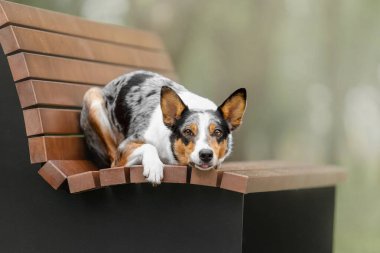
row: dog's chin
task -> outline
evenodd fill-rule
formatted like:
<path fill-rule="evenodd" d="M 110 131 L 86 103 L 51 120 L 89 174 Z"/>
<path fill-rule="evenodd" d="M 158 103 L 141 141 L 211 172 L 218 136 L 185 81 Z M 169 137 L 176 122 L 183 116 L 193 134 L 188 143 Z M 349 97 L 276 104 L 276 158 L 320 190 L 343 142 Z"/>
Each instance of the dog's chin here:
<path fill-rule="evenodd" d="M 217 165 L 207 164 L 197 164 L 193 162 L 190 162 L 189 165 L 198 169 L 199 170 L 204 171 L 208 171 L 213 169 L 217 169 L 218 167 Z"/>

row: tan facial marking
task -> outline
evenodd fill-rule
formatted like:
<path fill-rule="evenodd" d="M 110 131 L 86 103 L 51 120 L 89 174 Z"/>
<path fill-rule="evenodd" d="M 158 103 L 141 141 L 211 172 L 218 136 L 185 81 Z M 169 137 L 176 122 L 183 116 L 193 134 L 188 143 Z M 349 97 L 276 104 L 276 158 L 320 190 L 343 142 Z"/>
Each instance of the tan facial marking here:
<path fill-rule="evenodd" d="M 195 134 L 193 135 L 197 135 L 198 131 L 198 127 L 196 123 L 191 123 L 188 128 Z"/>
<path fill-rule="evenodd" d="M 144 142 L 136 141 L 135 142 L 131 142 L 127 144 L 124 150 L 118 150 L 117 153 L 115 162 L 112 165 L 112 167 L 123 166 L 128 163 L 128 158 L 133 152 L 135 150 L 144 144 Z"/>
<path fill-rule="evenodd" d="M 216 124 L 212 123 L 209 125 L 209 131 L 210 135 L 213 134 L 216 128 Z"/>
<path fill-rule="evenodd" d="M 220 144 L 215 137 L 211 137 L 210 135 L 209 140 L 210 146 L 213 150 L 215 155 L 216 154 L 218 157 L 218 159 L 224 157 L 227 151 L 227 140 L 223 140 Z M 215 131 L 217 127 L 218 126 L 214 123 L 211 123 L 209 126 L 209 132 L 211 136 Z"/>
<path fill-rule="evenodd" d="M 214 138 L 210 137 L 210 139 L 209 143 L 211 148 L 213 149 L 214 153 L 215 154 L 219 157 L 216 157 L 219 159 L 225 156 L 227 151 L 227 140 L 223 140 L 222 142 L 218 143 L 218 141 Z"/>
<path fill-rule="evenodd" d="M 182 165 L 186 165 L 189 163 L 191 154 L 194 150 L 195 146 L 194 142 L 190 141 L 188 145 L 185 145 L 181 139 L 179 139 L 175 141 L 174 146 L 174 150 L 179 163 Z"/>

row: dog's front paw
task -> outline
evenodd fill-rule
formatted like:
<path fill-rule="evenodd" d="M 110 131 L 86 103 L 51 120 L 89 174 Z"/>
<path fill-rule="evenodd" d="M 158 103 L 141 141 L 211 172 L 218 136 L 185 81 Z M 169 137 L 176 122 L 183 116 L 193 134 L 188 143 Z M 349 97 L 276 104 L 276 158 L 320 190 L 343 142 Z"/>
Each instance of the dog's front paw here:
<path fill-rule="evenodd" d="M 163 173 L 164 165 L 157 156 L 156 160 L 151 157 L 148 158 L 143 160 L 143 164 L 144 168 L 143 170 L 143 174 L 146 178 L 146 180 L 154 185 L 156 185 L 160 184 L 162 179 L 163 179 Z"/>

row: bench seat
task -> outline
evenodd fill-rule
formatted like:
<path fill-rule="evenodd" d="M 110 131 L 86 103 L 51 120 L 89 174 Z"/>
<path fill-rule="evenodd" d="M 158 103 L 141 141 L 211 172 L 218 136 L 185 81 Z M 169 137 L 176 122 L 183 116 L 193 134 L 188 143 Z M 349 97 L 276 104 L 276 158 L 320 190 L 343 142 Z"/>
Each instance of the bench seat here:
<path fill-rule="evenodd" d="M 56 190 L 68 179 L 70 192 L 75 193 L 117 184 L 136 183 L 144 181 L 139 169 L 120 168 L 116 169 L 104 169 L 98 172 L 95 165 L 88 161 L 84 139 L 80 128 L 79 121 L 83 95 L 90 87 L 101 87 L 119 75 L 141 68 L 158 72 L 177 81 L 174 68 L 160 38 L 153 33 L 112 25 L 98 23 L 71 16 L 8 2 L 0 0 L 0 40 L 4 53 L 7 57 L 9 65 L 17 90 L 23 113 L 31 163 L 38 163 L 42 165 L 39 174 Z M 185 173 L 186 168 L 167 165 L 167 177 L 164 182 L 177 182 L 212 186 L 243 193 L 333 185 L 344 179 L 344 172 L 338 168 L 305 166 L 276 161 L 253 162 L 225 163 L 221 171 L 213 171 L 206 173 L 195 171 Z M 93 183 L 83 183 L 78 187 L 79 178 Z"/>
<path fill-rule="evenodd" d="M 102 87 L 117 76 L 139 69 L 154 71 L 174 80 L 178 80 L 171 60 L 160 38 L 155 33 L 90 21 L 72 16 L 0 0 L 0 70 L 1 74 L 0 97 L 0 159 L 2 163 L 0 182 L 0 195 L 3 204 L 0 213 L 1 248 L 3 252 L 159 252 L 216 252 L 220 253 L 263 252 L 331 252 L 336 185 L 347 177 L 343 169 L 331 166 L 318 166 L 282 161 L 225 162 L 221 169 L 205 172 L 183 166 L 165 165 L 163 183 L 157 188 L 145 183 L 142 166 L 107 168 L 100 168 L 89 159 L 79 120 L 83 94 L 92 87 Z"/>
<path fill-rule="evenodd" d="M 185 183 L 215 187 L 238 192 L 245 194 L 256 192 L 277 191 L 293 189 L 299 189 L 332 186 L 340 182 L 345 180 L 346 174 L 341 168 L 329 166 L 314 166 L 294 163 L 275 161 L 258 161 L 254 162 L 225 162 L 220 170 L 214 170 L 205 172 L 183 166 L 165 165 L 163 183 Z M 89 161 L 84 160 L 72 160 L 60 161 L 55 160 L 47 162 L 39 171 L 39 173 L 54 189 L 58 189 L 67 179 L 69 188 L 71 193 L 76 193 L 114 185 L 118 185 L 132 183 L 142 183 L 146 182 L 142 174 L 143 169 L 142 166 L 108 168 L 97 171 L 96 166 Z"/>

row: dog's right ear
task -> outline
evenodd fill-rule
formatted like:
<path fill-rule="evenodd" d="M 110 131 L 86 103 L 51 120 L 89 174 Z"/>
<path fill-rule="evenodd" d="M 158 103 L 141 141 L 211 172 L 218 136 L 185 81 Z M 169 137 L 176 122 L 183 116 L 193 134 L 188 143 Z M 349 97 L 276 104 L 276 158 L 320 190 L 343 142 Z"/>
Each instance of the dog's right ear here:
<path fill-rule="evenodd" d="M 176 92 L 170 88 L 164 85 L 161 89 L 161 102 L 160 100 L 163 117 L 163 121 L 166 126 L 173 126 L 176 121 L 180 118 L 182 114 L 187 107 L 183 102 Z"/>

